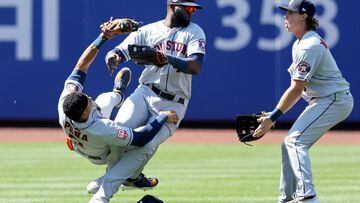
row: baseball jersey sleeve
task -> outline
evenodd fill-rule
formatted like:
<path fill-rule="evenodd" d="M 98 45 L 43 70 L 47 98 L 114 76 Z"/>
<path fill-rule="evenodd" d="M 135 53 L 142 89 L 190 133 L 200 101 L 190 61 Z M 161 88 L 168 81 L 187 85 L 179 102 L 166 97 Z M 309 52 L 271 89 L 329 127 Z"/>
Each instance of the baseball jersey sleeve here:
<path fill-rule="evenodd" d="M 144 45 L 145 42 L 144 41 L 145 37 L 143 36 L 145 33 L 141 31 L 143 30 L 139 30 L 136 32 L 132 32 L 121 44 L 116 47 L 117 48 L 123 53 L 126 59 L 127 62 L 128 60 L 129 62 L 130 58 L 128 50 L 128 45 L 132 44 L 143 45 Z"/>
<path fill-rule="evenodd" d="M 108 145 L 125 146 L 127 146 L 131 144 L 133 137 L 133 133 L 132 129 L 118 125 L 117 123 L 108 119 L 101 119 L 97 121 L 91 126 L 91 134 L 97 139 L 99 139 L 104 143 Z"/>
<path fill-rule="evenodd" d="M 203 54 L 205 55 L 206 51 L 206 37 L 204 32 L 199 26 L 195 25 L 194 30 L 195 30 L 191 36 L 187 45 L 187 52 L 188 56 L 198 53 Z"/>
<path fill-rule="evenodd" d="M 321 60 L 321 52 L 320 52 L 315 49 L 306 49 L 304 50 L 299 50 L 297 54 L 293 63 L 293 68 L 292 79 L 295 80 L 307 81 L 307 82 L 311 79 L 317 68 Z"/>

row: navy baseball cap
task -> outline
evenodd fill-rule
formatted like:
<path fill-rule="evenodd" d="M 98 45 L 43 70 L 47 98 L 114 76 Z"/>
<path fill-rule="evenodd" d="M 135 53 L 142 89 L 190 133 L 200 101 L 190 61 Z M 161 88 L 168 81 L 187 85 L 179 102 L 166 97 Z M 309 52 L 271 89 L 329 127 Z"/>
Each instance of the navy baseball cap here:
<path fill-rule="evenodd" d="M 306 13 L 308 16 L 312 17 L 314 16 L 316 12 L 316 8 L 314 4 L 311 1 L 307 0 L 292 0 L 286 5 L 279 6 L 279 8 L 283 10 L 288 11 L 288 10 L 298 12 L 302 14 Z"/>
<path fill-rule="evenodd" d="M 198 9 L 202 9 L 202 5 L 201 7 L 200 5 L 195 3 L 195 0 L 167 0 L 167 5 L 178 5 L 189 6 L 194 7 Z"/>

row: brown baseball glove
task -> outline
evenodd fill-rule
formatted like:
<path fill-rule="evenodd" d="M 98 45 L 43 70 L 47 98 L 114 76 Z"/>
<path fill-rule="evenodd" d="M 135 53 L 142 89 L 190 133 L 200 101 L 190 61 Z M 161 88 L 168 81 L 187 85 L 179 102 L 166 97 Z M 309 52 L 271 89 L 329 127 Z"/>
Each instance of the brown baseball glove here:
<path fill-rule="evenodd" d="M 112 16 L 109 21 L 105 22 L 100 25 L 101 31 L 104 35 L 105 37 L 109 39 L 117 35 L 123 34 L 127 34 L 138 30 L 140 26 L 141 22 L 136 21 L 136 20 L 125 18 L 121 18 L 113 20 Z"/>

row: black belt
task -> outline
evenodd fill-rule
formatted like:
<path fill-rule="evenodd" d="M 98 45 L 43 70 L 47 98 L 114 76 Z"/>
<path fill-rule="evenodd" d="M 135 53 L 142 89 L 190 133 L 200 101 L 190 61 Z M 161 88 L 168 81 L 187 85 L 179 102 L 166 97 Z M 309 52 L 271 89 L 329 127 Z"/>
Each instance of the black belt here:
<path fill-rule="evenodd" d="M 161 97 L 171 101 L 175 101 L 173 100 L 177 97 L 175 95 L 165 92 L 161 90 L 153 85 L 149 84 L 147 84 L 155 93 Z M 176 102 L 181 103 L 179 104 L 184 104 L 185 99 L 183 98 L 179 98 Z"/>

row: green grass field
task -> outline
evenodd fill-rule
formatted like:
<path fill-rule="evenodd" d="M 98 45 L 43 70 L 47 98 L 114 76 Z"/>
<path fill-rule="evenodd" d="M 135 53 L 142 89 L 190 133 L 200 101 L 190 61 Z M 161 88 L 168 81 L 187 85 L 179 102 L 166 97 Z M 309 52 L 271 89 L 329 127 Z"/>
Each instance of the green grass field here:
<path fill-rule="evenodd" d="M 160 180 L 159 186 L 154 191 L 119 191 L 114 197 L 112 202 L 134 203 L 146 194 L 152 194 L 161 198 L 166 202 L 175 203 L 210 203 L 232 202 L 241 203 L 263 202 L 268 203 L 277 201 L 280 164 L 280 145 L 258 145 L 254 147 L 249 147 L 239 144 L 164 144 L 158 151 L 156 155 L 148 165 L 144 172 L 149 176 L 157 176 Z M 68 151 L 66 146 L 60 143 L 42 144 L 23 144 L 0 144 L 0 156 L 1 160 L 0 171 L 0 202 L 12 202 L 16 203 L 29 202 L 63 203 L 68 202 L 88 202 L 91 196 L 87 194 L 85 189 L 88 182 L 102 174 L 104 169 L 102 166 L 96 166 L 91 164 L 86 160 Z M 342 203 L 349 202 L 360 202 L 360 146 L 330 146 L 322 145 L 312 148 L 312 159 L 313 171 L 318 194 L 321 200 L 326 203 L 335 202 Z"/>

